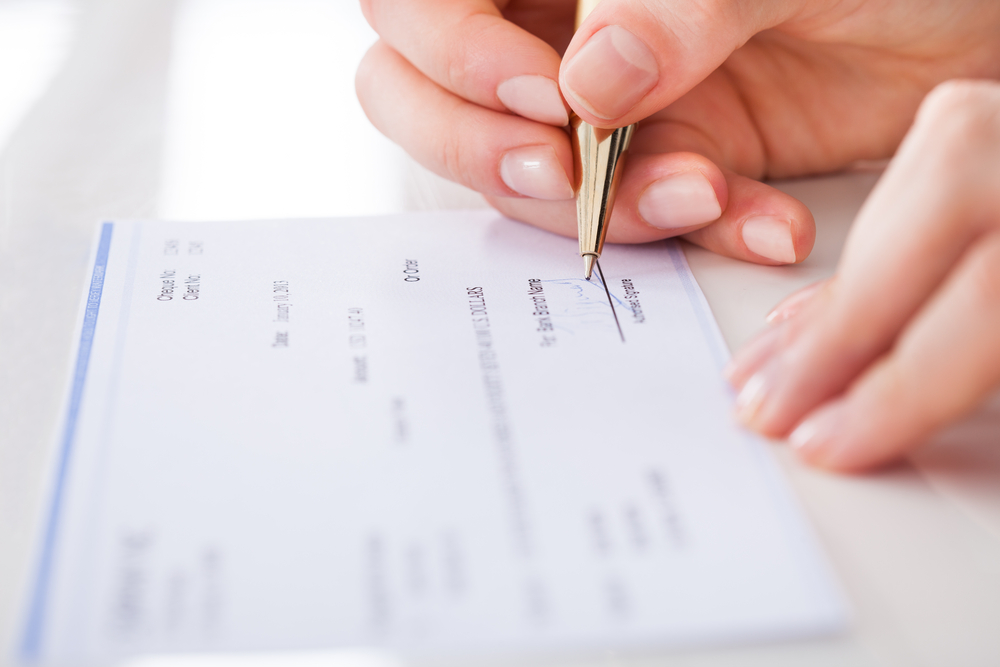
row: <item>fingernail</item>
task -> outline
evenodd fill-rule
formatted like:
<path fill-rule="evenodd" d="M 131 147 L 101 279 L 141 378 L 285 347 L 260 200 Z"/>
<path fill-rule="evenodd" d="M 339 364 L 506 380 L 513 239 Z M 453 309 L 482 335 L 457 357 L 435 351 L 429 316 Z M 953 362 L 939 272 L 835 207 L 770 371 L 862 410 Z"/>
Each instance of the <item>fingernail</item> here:
<path fill-rule="evenodd" d="M 823 407 L 798 425 L 788 437 L 788 441 L 791 446 L 799 455 L 813 463 L 825 462 L 833 452 L 829 449 L 835 444 L 846 418 L 847 407 L 845 401 L 841 400 Z"/>
<path fill-rule="evenodd" d="M 638 205 L 640 215 L 649 225 L 661 229 L 676 229 L 705 224 L 719 218 L 722 212 L 715 190 L 707 178 L 698 171 L 687 171 L 675 174 L 656 181 L 647 187 L 640 197 Z"/>
<path fill-rule="evenodd" d="M 498 85 L 496 93 L 502 104 L 509 110 L 523 117 L 540 122 L 561 127 L 568 124 L 568 115 L 559 90 L 558 84 L 550 78 L 538 75 L 523 75 L 510 78 Z"/>
<path fill-rule="evenodd" d="M 500 163 L 500 174 L 503 181 L 511 190 L 528 197 L 547 200 L 565 200 L 573 197 L 573 191 L 567 176 L 552 147 L 544 144 L 513 149 L 504 154 Z"/>
<path fill-rule="evenodd" d="M 772 357 L 777 349 L 782 331 L 780 327 L 770 327 L 744 346 L 728 363 L 723 372 L 724 377 L 734 388 L 739 389 L 743 386 L 749 375 L 762 366 Z"/>
<path fill-rule="evenodd" d="M 767 316 L 766 320 L 769 324 L 782 322 L 789 319 L 799 311 L 804 304 L 808 302 L 813 295 L 824 285 L 826 281 L 820 281 L 801 289 L 782 300 Z"/>
<path fill-rule="evenodd" d="M 735 410 L 737 419 L 743 423 L 749 425 L 757 413 L 767 394 L 767 380 L 763 372 L 758 372 L 748 380 L 736 398 Z"/>
<path fill-rule="evenodd" d="M 612 25 L 595 32 L 564 68 L 563 83 L 573 97 L 585 108 L 599 118 L 614 119 L 628 112 L 658 81 L 658 68 L 656 60 L 649 48 L 637 37 L 620 26 Z"/>
<path fill-rule="evenodd" d="M 785 263 L 793 263 L 797 260 L 791 234 L 791 226 L 788 221 L 768 216 L 759 216 L 750 218 L 744 222 L 742 229 L 742 237 L 747 248 L 756 254 L 775 261 Z"/>

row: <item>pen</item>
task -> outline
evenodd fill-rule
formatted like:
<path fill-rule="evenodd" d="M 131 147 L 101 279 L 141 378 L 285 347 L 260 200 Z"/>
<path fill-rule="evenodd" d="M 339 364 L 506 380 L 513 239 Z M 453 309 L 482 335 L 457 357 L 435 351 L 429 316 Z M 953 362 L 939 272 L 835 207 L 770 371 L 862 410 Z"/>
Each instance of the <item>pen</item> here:
<path fill-rule="evenodd" d="M 574 114 L 571 119 L 571 140 L 574 156 L 574 174 L 580 254 L 584 260 L 586 279 L 590 279 L 596 262 L 601 254 L 622 171 L 621 167 L 636 124 L 616 129 L 602 129 L 593 127 Z M 576 29 L 601 0 L 577 0 Z"/>

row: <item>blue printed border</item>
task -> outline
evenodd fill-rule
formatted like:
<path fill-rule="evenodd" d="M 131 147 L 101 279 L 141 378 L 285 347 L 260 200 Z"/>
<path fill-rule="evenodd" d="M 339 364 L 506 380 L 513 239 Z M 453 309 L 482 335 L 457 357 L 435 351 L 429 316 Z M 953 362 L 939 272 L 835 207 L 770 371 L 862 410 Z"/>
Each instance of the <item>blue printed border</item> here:
<path fill-rule="evenodd" d="M 48 520 L 43 533 L 33 592 L 30 598 L 26 625 L 21 646 L 21 657 L 26 662 L 34 662 L 38 659 L 42 644 L 44 623 L 56 543 L 67 476 L 95 333 L 106 274 L 114 223 L 106 222 L 102 226 L 94 266 L 87 297 L 76 363 L 73 372 L 66 418 L 59 448 L 57 465 Z"/>

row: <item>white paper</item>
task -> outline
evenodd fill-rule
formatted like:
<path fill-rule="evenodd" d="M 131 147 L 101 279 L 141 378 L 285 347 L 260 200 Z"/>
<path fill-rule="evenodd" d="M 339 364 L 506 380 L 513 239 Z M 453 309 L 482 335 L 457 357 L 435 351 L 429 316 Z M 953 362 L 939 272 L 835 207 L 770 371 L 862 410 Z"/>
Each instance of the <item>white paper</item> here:
<path fill-rule="evenodd" d="M 811 536 L 762 443 L 741 431 L 730 418 L 731 397 L 718 372 L 727 355 L 706 304 L 675 243 L 607 247 L 602 261 L 624 339 L 623 343 L 600 281 L 583 281 L 576 243 L 481 211 L 322 221 L 104 224 L 82 322 L 81 342 L 53 484 L 53 508 L 41 538 L 37 581 L 27 607 L 21 659 L 30 662 L 95 662 L 159 651 L 305 650 L 374 645 L 416 655 L 520 653 L 661 647 L 791 637 L 835 631 L 843 624 L 843 607 Z"/>

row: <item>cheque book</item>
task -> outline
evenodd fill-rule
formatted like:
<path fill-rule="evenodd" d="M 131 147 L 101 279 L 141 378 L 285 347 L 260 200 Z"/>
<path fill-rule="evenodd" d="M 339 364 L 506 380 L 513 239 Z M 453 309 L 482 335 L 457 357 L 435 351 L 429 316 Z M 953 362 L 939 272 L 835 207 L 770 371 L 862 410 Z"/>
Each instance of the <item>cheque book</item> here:
<path fill-rule="evenodd" d="M 608 247 L 602 257 L 604 278 L 581 279 L 575 242 L 481 211 L 330 220 L 223 222 L 107 222 L 99 228 L 81 311 L 78 341 L 32 578 L 25 603 L 18 660 L 28 664 L 107 664 L 130 656 L 170 652 L 326 650 L 342 647 L 379 647 L 403 656 L 538 655 L 614 650 L 644 651 L 836 633 L 845 623 L 845 607 L 824 558 L 764 442 L 739 429 L 731 417 L 732 396 L 719 374 L 728 352 L 677 242 Z"/>

